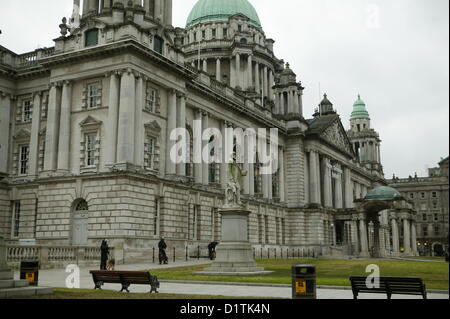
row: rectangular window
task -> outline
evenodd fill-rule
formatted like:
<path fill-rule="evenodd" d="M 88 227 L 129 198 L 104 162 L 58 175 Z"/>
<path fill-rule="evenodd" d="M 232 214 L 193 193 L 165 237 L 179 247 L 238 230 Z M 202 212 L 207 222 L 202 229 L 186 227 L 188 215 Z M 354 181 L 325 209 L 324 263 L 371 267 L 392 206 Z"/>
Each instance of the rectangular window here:
<path fill-rule="evenodd" d="M 434 214 L 434 221 L 438 221 L 439 219 L 439 215 L 438 214 Z"/>
<path fill-rule="evenodd" d="M 94 84 L 89 84 L 88 87 L 88 98 L 87 96 L 88 102 L 88 108 L 93 108 L 97 106 L 97 102 L 99 97 L 100 99 L 99 89 L 98 91 L 98 86 L 95 82 Z"/>
<path fill-rule="evenodd" d="M 152 88 L 147 89 L 145 109 L 150 112 L 155 112 L 156 98 L 156 90 Z"/>
<path fill-rule="evenodd" d="M 242 32 L 242 26 L 240 25 L 238 25 L 238 32 Z"/>
<path fill-rule="evenodd" d="M 424 237 L 428 237 L 428 230 L 427 226 L 425 226 L 422 228 L 423 236 Z"/>
<path fill-rule="evenodd" d="M 409 193 L 409 197 L 410 199 L 414 199 L 414 193 Z"/>
<path fill-rule="evenodd" d="M 96 164 L 95 158 L 96 146 L 96 134 L 86 134 L 85 139 L 86 156 L 85 157 L 86 162 L 86 166 L 95 166 Z"/>
<path fill-rule="evenodd" d="M 215 38 L 216 36 L 216 29 L 212 29 L 212 37 Z"/>
<path fill-rule="evenodd" d="M 437 198 L 437 192 L 432 192 L 432 198 Z"/>
<path fill-rule="evenodd" d="M 13 222 L 12 229 L 12 237 L 15 238 L 19 237 L 20 229 L 20 219 L 21 205 L 20 201 L 14 201 L 13 204 L 13 209 L 12 224 Z"/>
<path fill-rule="evenodd" d="M 145 140 L 144 149 L 144 166 L 148 169 L 154 169 L 154 164 L 155 150 L 156 140 L 155 138 L 150 136 L 146 136 Z"/>
<path fill-rule="evenodd" d="M 29 153 L 29 146 L 27 145 L 25 146 L 21 146 L 20 149 L 20 164 L 19 162 L 20 173 L 21 175 L 25 175 L 28 174 Z"/>
<path fill-rule="evenodd" d="M 424 192 L 421 193 L 421 198 L 424 199 L 425 199 L 426 196 Z"/>
<path fill-rule="evenodd" d="M 32 116 L 33 108 L 31 102 L 31 100 L 26 100 L 24 101 L 23 102 L 23 122 L 31 122 L 32 120 Z"/>
<path fill-rule="evenodd" d="M 433 202 L 432 205 L 433 205 L 433 209 L 437 209 L 438 205 L 437 202 Z"/>
<path fill-rule="evenodd" d="M 227 28 L 223 28 L 223 37 L 225 40 L 228 36 L 228 29 Z"/>
<path fill-rule="evenodd" d="M 98 29 L 92 29 L 85 32 L 85 45 L 86 47 L 93 46 L 98 44 Z"/>
<path fill-rule="evenodd" d="M 154 51 L 162 55 L 163 54 L 164 40 L 160 37 L 156 35 L 154 37 L 154 48 L 153 46 Z"/>
<path fill-rule="evenodd" d="M 434 233 L 437 237 L 438 236 L 440 232 L 440 228 L 437 224 L 434 228 Z"/>
<path fill-rule="evenodd" d="M 427 221 L 427 215 L 426 214 L 422 214 L 422 221 Z"/>
<path fill-rule="evenodd" d="M 206 31 L 202 31 L 202 39 L 204 40 L 206 37 Z"/>

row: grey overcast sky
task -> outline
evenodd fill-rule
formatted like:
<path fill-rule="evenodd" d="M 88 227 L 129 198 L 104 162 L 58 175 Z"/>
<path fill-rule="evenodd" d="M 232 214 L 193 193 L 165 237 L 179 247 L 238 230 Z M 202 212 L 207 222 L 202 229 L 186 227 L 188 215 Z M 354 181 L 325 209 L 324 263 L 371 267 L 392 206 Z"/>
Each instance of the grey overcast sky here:
<path fill-rule="evenodd" d="M 435 167 L 441 158 L 449 156 L 449 0 L 249 0 L 256 8 L 267 36 L 275 40 L 275 54 L 289 63 L 305 87 L 304 101 L 305 117 L 310 117 L 319 102 L 319 82 L 322 93 L 326 92 L 340 114 L 345 127 L 349 128 L 349 119 L 353 104 L 359 92 L 366 103 L 372 120 L 372 125 L 380 134 L 382 141 L 382 159 L 387 179 L 394 174 L 403 178 L 416 172 L 421 176 L 426 176 L 426 167 Z M 58 37 L 61 18 L 71 14 L 72 0 L 0 0 L 0 44 L 17 53 L 24 53 L 40 47 L 53 45 L 52 39 Z M 174 26 L 184 27 L 188 14 L 197 0 L 174 0 Z"/>

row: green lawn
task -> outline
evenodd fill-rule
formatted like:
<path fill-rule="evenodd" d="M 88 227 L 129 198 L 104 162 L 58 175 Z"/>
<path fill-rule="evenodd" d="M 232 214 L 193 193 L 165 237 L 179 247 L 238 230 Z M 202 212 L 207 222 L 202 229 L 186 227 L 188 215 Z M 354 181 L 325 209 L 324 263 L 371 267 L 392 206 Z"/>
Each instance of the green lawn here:
<path fill-rule="evenodd" d="M 53 295 L 43 295 L 30 297 L 14 298 L 15 299 L 184 299 L 188 300 L 195 299 L 239 299 L 242 297 L 227 297 L 221 296 L 199 295 L 172 294 L 138 293 L 126 293 L 108 290 L 99 290 L 77 289 L 70 289 L 56 288 Z M 250 297 L 247 299 L 259 299 Z"/>
<path fill-rule="evenodd" d="M 273 260 L 263 259 L 256 262 L 267 270 L 275 272 L 267 275 L 255 276 L 210 276 L 193 274 L 193 272 L 201 271 L 208 266 L 206 265 L 172 268 L 151 271 L 152 274 L 157 275 L 160 280 L 181 280 L 204 281 L 233 282 L 263 283 L 282 284 L 291 284 L 291 266 L 295 264 L 310 264 L 316 266 L 317 280 L 317 285 L 332 286 L 350 286 L 349 277 L 353 275 L 366 275 L 365 270 L 369 264 L 377 264 L 380 268 L 381 276 L 419 277 L 423 279 L 427 285 L 427 289 L 438 289 L 447 290 L 449 287 L 449 272 L 448 263 L 441 263 L 417 261 L 397 260 L 340 260 L 322 259 Z"/>

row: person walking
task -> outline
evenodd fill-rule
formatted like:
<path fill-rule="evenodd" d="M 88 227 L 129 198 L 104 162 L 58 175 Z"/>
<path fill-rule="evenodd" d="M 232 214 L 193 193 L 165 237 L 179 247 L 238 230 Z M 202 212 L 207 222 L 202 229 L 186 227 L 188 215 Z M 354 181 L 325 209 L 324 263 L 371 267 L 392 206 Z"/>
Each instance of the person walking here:
<path fill-rule="evenodd" d="M 101 253 L 101 259 L 100 270 L 107 270 L 107 263 L 109 256 L 109 247 L 107 242 L 105 238 L 102 242 L 100 249 Z"/>
<path fill-rule="evenodd" d="M 159 243 L 158 242 L 159 254 L 159 263 L 160 265 L 164 263 L 164 264 L 168 264 L 168 259 L 166 253 L 167 244 L 166 244 L 164 239 L 162 236 L 161 239 Z"/>

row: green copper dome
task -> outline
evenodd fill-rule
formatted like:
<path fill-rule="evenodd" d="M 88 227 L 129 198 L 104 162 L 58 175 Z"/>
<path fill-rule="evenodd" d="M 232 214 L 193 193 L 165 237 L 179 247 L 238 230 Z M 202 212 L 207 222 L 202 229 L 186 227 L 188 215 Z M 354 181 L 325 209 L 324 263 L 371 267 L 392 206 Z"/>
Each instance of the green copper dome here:
<path fill-rule="evenodd" d="M 251 24 L 257 27 L 262 27 L 257 13 L 253 6 L 246 0 L 199 0 L 193 8 L 188 17 L 187 26 L 188 27 L 201 23 L 219 21 L 227 21 L 229 17 L 238 14 L 242 14 L 249 18 Z"/>
<path fill-rule="evenodd" d="M 375 199 L 386 200 L 398 198 L 402 198 L 402 196 L 396 189 L 389 187 L 385 186 L 381 186 L 375 188 L 368 192 L 365 198 L 366 199 Z"/>
<path fill-rule="evenodd" d="M 358 100 L 354 103 L 353 108 L 352 114 L 351 115 L 351 119 L 370 119 L 369 114 L 366 108 L 366 105 L 363 100 L 362 101 L 360 95 L 358 95 Z"/>

